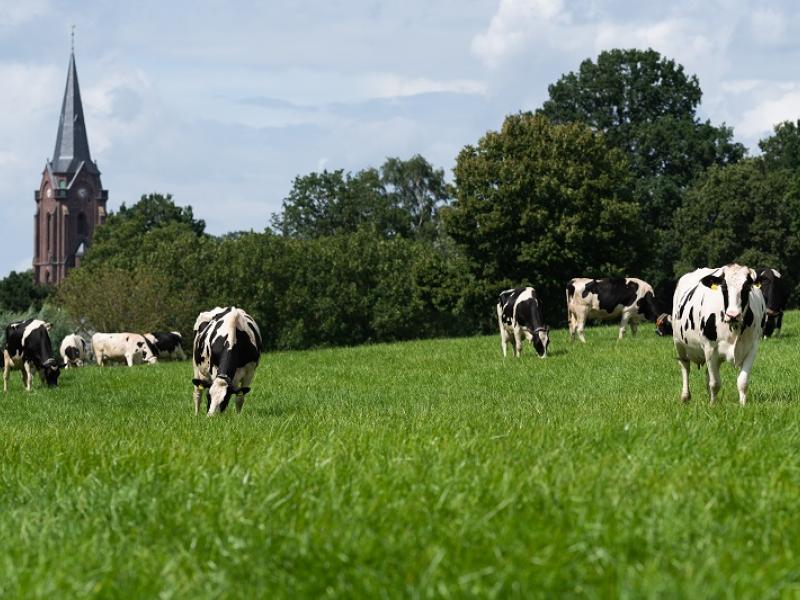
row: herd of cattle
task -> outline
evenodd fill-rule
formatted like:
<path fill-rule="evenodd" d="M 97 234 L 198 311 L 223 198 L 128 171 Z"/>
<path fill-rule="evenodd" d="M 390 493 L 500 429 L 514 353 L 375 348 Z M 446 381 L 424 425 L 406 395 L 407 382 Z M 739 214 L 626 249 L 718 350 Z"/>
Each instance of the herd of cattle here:
<path fill-rule="evenodd" d="M 748 379 L 762 335 L 767 337 L 780 330 L 787 296 L 780 272 L 771 268 L 753 269 L 732 263 L 723 267 L 698 269 L 681 277 L 674 292 L 671 314 L 662 312 L 649 283 L 637 278 L 573 279 L 565 287 L 570 338 L 585 341 L 584 330 L 586 321 L 620 319 L 619 340 L 629 325 L 634 336 L 641 321 L 655 321 L 658 335 L 672 335 L 683 378 L 681 398 L 689 401 L 689 364 L 707 365 L 710 399 L 713 404 L 720 387 L 719 366 L 724 359 L 740 370 L 737 380 L 740 404 L 746 403 Z M 93 356 L 99 366 L 111 361 L 123 361 L 128 365 L 157 362 L 161 358 L 186 359 L 179 332 L 127 333 L 94 333 L 89 345 L 81 335 L 66 335 L 60 346 L 61 361 L 53 354 L 49 335 L 50 325 L 42 320 L 32 319 L 8 324 L 0 364 L 3 368 L 3 388 L 7 392 L 10 370 L 20 369 L 25 389 L 30 391 L 34 372 L 38 371 L 45 385 L 56 387 L 61 369 L 80 366 Z M 224 411 L 234 396 L 237 412 L 241 411 L 263 349 L 259 327 L 249 314 L 235 307 L 216 308 L 198 315 L 193 328 L 193 402 L 197 415 L 204 390 L 207 396 L 206 412 L 210 416 Z M 541 358 L 546 358 L 549 346 L 549 327 L 545 324 L 541 300 L 532 286 L 502 291 L 496 308 L 504 357 L 513 336 L 515 357 L 521 356 L 523 336 Z"/>
<path fill-rule="evenodd" d="M 671 314 L 662 312 L 652 287 L 646 282 L 637 278 L 571 279 L 565 288 L 570 338 L 585 342 L 584 331 L 586 322 L 593 319 L 601 320 L 620 319 L 619 339 L 623 338 L 628 325 L 635 336 L 640 321 L 656 322 L 656 330 L 659 335 L 672 335 L 683 378 L 681 400 L 690 400 L 689 381 L 689 364 L 707 365 L 710 402 L 714 402 L 720 387 L 719 367 L 722 361 L 732 362 L 739 371 L 737 382 L 740 404 L 746 404 L 748 379 L 761 338 L 770 336 L 781 329 L 783 313 L 788 297 L 780 272 L 771 268 L 754 269 L 736 264 L 730 264 L 723 267 L 698 269 L 681 277 L 677 283 L 673 297 Z M 496 307 L 503 355 L 507 354 L 507 346 L 513 335 L 515 356 L 521 356 L 523 337 L 530 342 L 535 352 L 542 358 L 546 357 L 549 344 L 549 329 L 544 320 L 541 300 L 532 286 L 502 291 Z"/>
<path fill-rule="evenodd" d="M 141 363 L 155 364 L 160 358 L 186 359 L 179 332 L 129 333 L 94 333 L 90 346 L 82 336 L 74 334 L 66 336 L 60 346 L 61 361 L 54 355 L 49 334 L 50 324 L 37 318 L 8 324 L 5 331 L 5 342 L 0 360 L 3 371 L 3 390 L 7 391 L 10 372 L 17 369 L 21 371 L 24 388 L 30 392 L 34 373 L 38 372 L 46 386 L 56 387 L 62 369 L 80 367 L 91 355 L 100 367 L 111 361 L 125 362 L 129 366 Z M 242 310 L 235 307 L 215 308 L 199 315 L 194 326 L 194 342 L 192 355 L 195 415 L 199 412 L 203 391 L 207 389 L 207 412 L 209 416 L 225 410 L 231 398 L 235 396 L 237 412 L 241 410 L 263 349 L 260 331 L 254 320 Z"/>

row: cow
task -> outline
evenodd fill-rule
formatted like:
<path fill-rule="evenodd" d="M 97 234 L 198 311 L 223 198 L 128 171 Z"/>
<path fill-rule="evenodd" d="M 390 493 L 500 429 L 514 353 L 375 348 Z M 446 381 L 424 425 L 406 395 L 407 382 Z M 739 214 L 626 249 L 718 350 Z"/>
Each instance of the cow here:
<path fill-rule="evenodd" d="M 38 371 L 43 382 L 49 387 L 56 387 L 63 364 L 59 363 L 53 355 L 51 341 L 49 336 L 50 324 L 38 319 L 30 319 L 9 324 L 5 329 L 6 341 L 3 347 L 3 390 L 7 393 L 10 370 L 21 369 L 24 388 L 31 392 L 34 369 Z"/>
<path fill-rule="evenodd" d="M 195 335 L 192 354 L 194 375 L 192 381 L 194 388 L 193 395 L 195 414 L 199 414 L 199 409 L 203 391 L 207 389 L 207 416 L 212 416 L 217 412 L 224 412 L 232 395 L 236 396 L 236 412 L 241 412 L 244 403 L 245 395 L 249 392 L 262 349 L 262 340 L 258 324 L 244 311 L 235 307 L 219 308 L 200 314 L 195 324 Z"/>
<path fill-rule="evenodd" d="M 87 344 L 83 337 L 76 334 L 69 334 L 62 340 L 59 351 L 66 368 L 73 367 L 81 367 L 87 356 Z"/>
<path fill-rule="evenodd" d="M 146 338 L 156 350 L 159 359 L 170 358 L 177 360 L 185 360 L 186 356 L 182 346 L 183 342 L 181 334 L 176 331 L 171 332 L 154 332 L 144 334 Z"/>
<path fill-rule="evenodd" d="M 627 325 L 630 324 L 631 334 L 636 335 L 639 321 L 643 320 L 656 321 L 661 312 L 655 299 L 652 286 L 643 280 L 635 278 L 612 277 L 603 279 L 575 278 L 569 281 L 566 290 L 566 296 L 570 338 L 574 341 L 576 334 L 585 344 L 584 329 L 586 321 L 590 319 L 610 320 L 621 317 L 618 340 L 623 339 Z"/>
<path fill-rule="evenodd" d="M 673 340 L 682 371 L 682 382 L 681 401 L 690 401 L 689 372 L 691 363 L 707 366 L 710 403 L 714 405 L 720 386 L 719 366 L 723 360 L 731 362 L 740 370 L 737 380 L 740 405 L 746 405 L 749 374 L 755 359 L 766 318 L 766 309 L 763 296 L 759 287 L 760 282 L 755 270 L 738 264 L 730 264 L 719 268 L 700 268 L 681 277 L 674 295 L 672 320 L 673 326 Z"/>
<path fill-rule="evenodd" d="M 146 362 L 154 365 L 158 359 L 157 349 L 142 335 L 135 333 L 99 333 L 92 335 L 92 349 L 98 366 L 104 366 L 106 361 L 125 361 L 129 367 L 140 362 Z"/>
<path fill-rule="evenodd" d="M 507 357 L 507 346 L 512 335 L 514 339 L 514 357 L 520 357 L 522 349 L 522 336 L 524 335 L 540 358 L 546 358 L 549 344 L 549 328 L 544 322 L 541 302 L 533 287 L 521 287 L 507 290 L 500 293 L 496 309 L 500 333 L 503 356 Z"/>
<path fill-rule="evenodd" d="M 757 275 L 761 285 L 761 291 L 764 298 L 767 314 L 766 323 L 763 332 L 764 339 L 770 337 L 775 333 L 780 333 L 782 325 L 783 312 L 786 307 L 788 299 L 788 292 L 781 274 L 777 269 L 766 267 L 756 269 Z"/>

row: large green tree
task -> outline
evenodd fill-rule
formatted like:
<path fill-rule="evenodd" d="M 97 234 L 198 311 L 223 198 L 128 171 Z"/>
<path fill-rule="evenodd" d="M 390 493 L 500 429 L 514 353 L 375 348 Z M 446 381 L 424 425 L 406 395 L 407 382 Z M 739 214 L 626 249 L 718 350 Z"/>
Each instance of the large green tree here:
<path fill-rule="evenodd" d="M 408 160 L 389 158 L 379 169 L 369 168 L 352 175 L 341 170 L 316 172 L 296 177 L 288 197 L 284 199 L 281 212 L 272 215 L 273 230 L 285 236 L 304 239 L 353 233 L 361 229 L 371 230 L 383 238 L 407 238 L 431 240 L 438 235 L 438 209 L 447 201 L 448 191 L 443 170 L 434 168 L 424 157 L 417 155 Z"/>
<path fill-rule="evenodd" d="M 800 174 L 785 169 L 769 170 L 762 159 L 748 159 L 735 165 L 712 168 L 688 190 L 682 209 L 675 214 L 675 230 L 680 233 L 681 245 L 680 258 L 676 265 L 676 273 L 682 273 L 702 266 L 717 266 L 735 261 L 752 266 L 772 266 L 782 271 L 790 287 L 794 287 L 800 280 L 800 195 Z M 800 297 L 795 290 L 794 302 Z"/>
<path fill-rule="evenodd" d="M 786 121 L 775 126 L 773 134 L 759 142 L 759 146 L 762 151 L 762 157 L 767 168 L 771 170 L 782 169 L 787 169 L 796 171 L 800 170 L 800 118 L 796 122 Z"/>
<path fill-rule="evenodd" d="M 563 319 L 562 299 L 565 282 L 573 276 L 603 276 L 629 274 L 637 267 L 643 241 L 639 207 L 631 198 L 632 181 L 627 161 L 621 151 L 608 147 L 602 134 L 581 123 L 553 124 L 542 115 L 518 114 L 507 117 L 500 131 L 487 133 L 475 146 L 467 146 L 459 154 L 454 172 L 457 194 L 452 206 L 443 210 L 446 229 L 464 253 L 478 282 L 483 285 L 486 303 L 503 287 L 530 282 L 540 290 L 551 321 Z"/>
<path fill-rule="evenodd" d="M 682 205 L 683 194 L 692 181 L 712 165 L 732 164 L 743 158 L 746 148 L 733 141 L 733 131 L 724 125 L 716 126 L 698 118 L 697 111 L 702 95 L 698 77 L 686 75 L 682 66 L 651 49 L 615 49 L 602 52 L 595 61 L 588 59 L 582 62 L 577 72 L 570 72 L 549 87 L 549 98 L 538 111 L 557 123 L 582 122 L 604 133 L 608 144 L 623 151 L 628 158 L 635 178 L 633 197 L 640 204 L 649 242 L 647 266 L 643 274 L 657 284 L 672 277 L 671 266 L 680 251 L 671 230 L 672 213 Z"/>
<path fill-rule="evenodd" d="M 37 286 L 34 282 L 33 272 L 29 270 L 24 272 L 11 271 L 9 275 L 0 281 L 0 310 L 19 312 L 25 311 L 29 309 L 38 310 L 42 307 L 44 301 L 50 295 L 51 289 L 43 286 Z"/>

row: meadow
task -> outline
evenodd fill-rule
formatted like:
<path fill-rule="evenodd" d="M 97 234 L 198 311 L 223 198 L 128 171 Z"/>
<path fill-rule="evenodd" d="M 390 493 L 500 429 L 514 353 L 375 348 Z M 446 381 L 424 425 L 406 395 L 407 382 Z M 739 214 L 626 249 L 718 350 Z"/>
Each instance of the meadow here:
<path fill-rule="evenodd" d="M 656 338 L 651 324 L 617 344 L 615 327 L 587 328 L 587 344 L 569 343 L 565 330 L 552 331 L 551 357 L 540 361 L 527 346 L 521 359 L 501 358 L 499 336 L 265 354 L 242 414 L 230 410 L 214 420 L 192 414 L 190 362 L 66 371 L 57 390 L 44 390 L 37 378 L 33 393 L 24 394 L 18 372 L 0 401 L 0 597 L 228 598 L 239 597 L 791 597 L 800 595 L 800 386 L 798 375 L 800 312 L 786 315 L 782 337 L 763 342 L 752 375 L 748 406 L 738 406 L 732 366 L 723 366 L 720 402 L 708 406 L 704 371 L 692 369 L 693 401 L 679 403 L 680 374 L 670 339 Z"/>

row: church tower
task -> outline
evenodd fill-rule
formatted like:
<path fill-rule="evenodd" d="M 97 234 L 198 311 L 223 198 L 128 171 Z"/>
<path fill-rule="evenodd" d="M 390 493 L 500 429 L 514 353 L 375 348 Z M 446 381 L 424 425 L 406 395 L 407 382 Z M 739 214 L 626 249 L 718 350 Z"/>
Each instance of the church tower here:
<path fill-rule="evenodd" d="M 39 189 L 35 191 L 36 213 L 34 219 L 34 254 L 33 265 L 36 284 L 57 285 L 64 279 L 69 269 L 78 266 L 86 248 L 90 245 L 96 227 L 104 223 L 108 191 L 103 189 L 97 164 L 91 159 L 80 93 L 73 49 L 71 53 L 55 146 L 52 159 L 46 162 Z"/>

